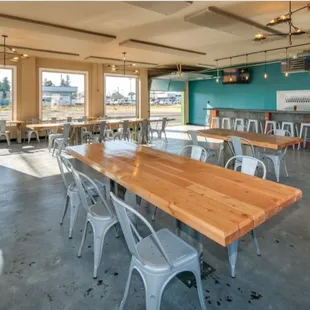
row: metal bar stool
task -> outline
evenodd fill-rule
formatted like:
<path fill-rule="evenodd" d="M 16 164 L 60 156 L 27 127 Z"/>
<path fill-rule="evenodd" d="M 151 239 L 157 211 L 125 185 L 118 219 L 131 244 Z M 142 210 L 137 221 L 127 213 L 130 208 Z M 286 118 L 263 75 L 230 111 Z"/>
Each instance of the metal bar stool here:
<path fill-rule="evenodd" d="M 213 116 L 211 121 L 211 125 L 210 128 L 220 128 L 220 117 L 217 117 Z"/>
<path fill-rule="evenodd" d="M 309 139 L 307 137 L 307 131 L 309 126 L 310 128 L 310 123 L 301 123 L 300 131 L 299 133 L 299 137 L 302 138 L 303 132 L 304 128 L 305 129 L 304 133 L 304 137 L 303 148 L 305 149 L 307 141 L 309 141 Z M 298 151 L 300 148 L 300 142 L 298 145 Z"/>
<path fill-rule="evenodd" d="M 222 129 L 230 129 L 232 128 L 232 124 L 231 119 L 230 117 L 223 117 L 222 120 Z"/>
<path fill-rule="evenodd" d="M 272 131 L 274 131 L 275 132 L 277 128 L 277 122 L 275 121 L 270 120 L 266 120 L 265 123 L 264 135 L 265 134 L 267 134 L 267 132 Z M 270 126 L 270 129 L 267 128 Z"/>
<path fill-rule="evenodd" d="M 295 129 L 294 128 L 294 122 L 284 122 L 286 121 L 282 122 L 282 124 L 281 129 L 283 130 L 287 129 L 286 130 L 291 133 L 290 134 L 291 137 L 295 137 L 295 130 L 296 128 L 297 130 L 296 123 L 295 125 Z M 298 135 L 298 131 L 296 131 L 297 137 Z M 295 151 L 295 147 L 293 144 L 293 148 Z"/>
<path fill-rule="evenodd" d="M 238 128 L 244 128 L 245 126 L 245 119 L 243 118 L 236 118 L 234 122 L 233 129 L 236 130 L 237 130 L 238 126 L 242 126 Z"/>

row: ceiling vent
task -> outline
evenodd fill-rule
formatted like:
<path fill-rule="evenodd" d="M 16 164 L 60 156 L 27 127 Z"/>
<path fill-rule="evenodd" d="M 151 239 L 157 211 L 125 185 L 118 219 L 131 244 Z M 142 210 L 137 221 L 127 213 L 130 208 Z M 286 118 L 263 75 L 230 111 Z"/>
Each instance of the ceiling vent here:
<path fill-rule="evenodd" d="M 285 61 L 281 62 L 281 72 L 284 73 L 294 73 L 310 71 L 310 59 L 308 59 L 304 57 L 299 57 L 297 58 L 290 58 Z"/>

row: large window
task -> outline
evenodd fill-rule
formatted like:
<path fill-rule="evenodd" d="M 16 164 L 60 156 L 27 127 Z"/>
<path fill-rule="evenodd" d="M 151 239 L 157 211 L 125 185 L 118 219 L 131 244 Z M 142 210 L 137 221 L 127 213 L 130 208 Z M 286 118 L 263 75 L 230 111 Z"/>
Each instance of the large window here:
<path fill-rule="evenodd" d="M 181 125 L 181 112 L 182 108 L 181 107 L 183 98 L 182 97 L 184 93 L 180 92 L 156 91 L 150 91 L 150 117 L 165 117 L 174 118 L 174 121 L 169 121 L 169 125 Z"/>
<path fill-rule="evenodd" d="M 13 87 L 12 89 L 13 81 L 13 69 L 11 68 L 5 68 L 1 67 L 0 70 L 0 119 L 5 120 L 12 120 L 13 116 Z"/>
<path fill-rule="evenodd" d="M 129 76 L 119 76 L 105 75 L 105 115 L 109 117 L 121 118 L 122 117 L 136 117 L 137 105 L 136 106 L 137 83 L 137 78 Z"/>
<path fill-rule="evenodd" d="M 53 117 L 60 119 L 64 119 L 70 115 L 73 119 L 83 117 L 85 114 L 85 110 L 87 98 L 86 92 L 87 86 L 87 73 L 59 71 L 41 69 L 41 118 L 44 120 L 49 120 Z"/>

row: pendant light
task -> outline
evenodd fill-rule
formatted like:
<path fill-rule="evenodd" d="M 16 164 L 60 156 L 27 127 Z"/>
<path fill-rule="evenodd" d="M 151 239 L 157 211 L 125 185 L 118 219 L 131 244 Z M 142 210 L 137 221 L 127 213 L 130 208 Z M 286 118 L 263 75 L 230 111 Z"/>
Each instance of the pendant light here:
<path fill-rule="evenodd" d="M 288 77 L 288 50 L 286 46 L 286 68 L 285 77 Z"/>
<path fill-rule="evenodd" d="M 231 75 L 232 71 L 232 59 L 230 56 L 230 79 L 229 79 L 231 83 L 232 81 L 232 73 Z"/>
<path fill-rule="evenodd" d="M 248 54 L 246 54 L 246 69 L 248 69 Z M 249 78 L 248 73 L 245 78 L 247 81 Z"/>
<path fill-rule="evenodd" d="M 264 71 L 264 78 L 267 79 L 268 77 L 266 69 L 266 53 L 267 53 L 265 50 L 265 58 Z"/>
<path fill-rule="evenodd" d="M 219 83 L 219 73 L 218 60 L 217 61 L 217 72 L 216 83 Z"/>

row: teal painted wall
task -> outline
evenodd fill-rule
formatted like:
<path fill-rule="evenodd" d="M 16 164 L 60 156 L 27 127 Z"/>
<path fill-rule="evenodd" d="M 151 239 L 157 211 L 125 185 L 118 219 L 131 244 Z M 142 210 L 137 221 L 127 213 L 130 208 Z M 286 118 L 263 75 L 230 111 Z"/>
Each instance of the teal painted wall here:
<path fill-rule="evenodd" d="M 221 83 L 216 83 L 215 79 L 211 80 L 189 81 L 189 122 L 192 124 L 205 124 L 206 112 L 202 109 L 207 106 L 208 102 L 210 107 L 219 108 L 252 109 L 276 110 L 276 92 L 279 90 L 310 90 L 310 74 L 307 72 L 290 74 L 287 78 L 281 72 L 280 63 L 267 65 L 266 69 L 269 78 L 264 79 L 264 65 L 250 68 L 250 74 L 251 80 L 249 84 L 240 84 L 224 85 Z"/>

